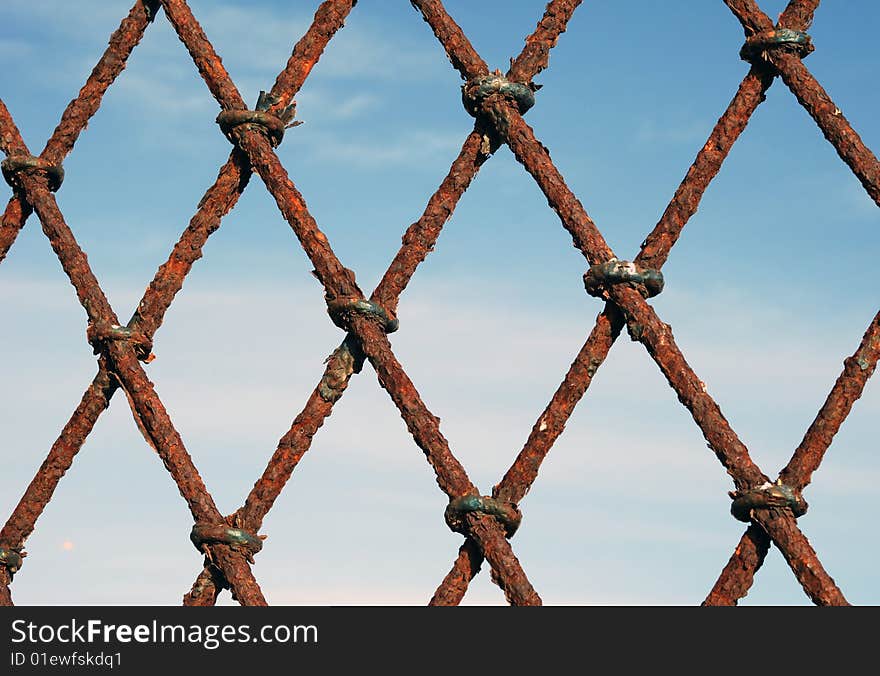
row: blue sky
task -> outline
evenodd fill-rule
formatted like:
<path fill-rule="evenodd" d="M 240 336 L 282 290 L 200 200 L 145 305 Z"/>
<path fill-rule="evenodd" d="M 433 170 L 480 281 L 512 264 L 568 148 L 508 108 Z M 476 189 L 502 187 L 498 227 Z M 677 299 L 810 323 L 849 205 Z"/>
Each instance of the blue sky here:
<path fill-rule="evenodd" d="M 773 477 L 787 461 L 879 306 L 875 270 L 880 234 L 878 209 L 783 83 L 775 82 L 664 266 L 666 290 L 651 302 L 759 465 Z M 401 330 L 390 338 L 399 358 L 475 483 L 488 493 L 507 469 L 582 344 L 602 306 L 583 292 L 584 261 L 532 180 L 503 147 L 484 167 L 400 301 Z M 644 348 L 624 338 L 616 344 L 522 504 L 524 520 L 512 546 L 547 604 L 696 605 L 708 592 L 744 529 L 728 513 L 731 482 Z M 536 82 L 544 85 L 527 119 L 617 255 L 630 259 L 657 220 L 748 68 L 738 57 L 743 29 L 721 1 L 620 2 L 584 1 Z M 158 333 L 149 375 L 222 512 L 237 508 L 321 375 L 323 360 L 343 336 L 328 318 L 310 264 L 261 182 L 255 179 L 204 251 Z M 460 79 L 427 26 L 407 2 L 361 0 L 297 96 L 299 127 L 288 133 L 278 153 L 336 253 L 366 290 L 374 287 L 473 125 L 460 103 Z M 367 366 L 339 403 L 264 524 L 267 541 L 254 569 L 270 604 L 425 604 L 450 566 L 462 538 L 448 531 L 442 516 L 446 499 L 392 404 Z M 117 313 L 125 319 L 190 218 L 231 148 L 213 121 L 219 109 L 163 15 L 158 16 L 67 161 L 58 203 Z M 202 561 L 188 540 L 190 517 L 176 487 L 135 428 L 124 397 L 114 397 L 27 543 L 28 557 L 12 588 L 17 604 L 178 604 Z M 95 372 L 84 313 L 34 217 L 0 266 L 0 412 L 4 465 L 0 515 L 8 516 Z M 39 151 L 131 5 L 127 0 L 6 0 L 0 7 L 0 91 L 32 151 Z M 870 381 L 805 494 L 812 509 L 799 522 L 827 568 L 853 604 L 880 604 L 873 562 L 880 553 L 872 511 L 880 478 L 876 439 L 880 390 Z M 268 88 L 311 19 L 318 2 L 191 0 L 190 4 L 248 103 Z M 805 62 L 871 149 L 880 147 L 876 54 L 870 41 L 852 39 L 852 25 L 880 31 L 880 5 L 859 0 L 823 3 L 810 31 L 817 49 Z M 448 0 L 445 5 L 491 68 L 505 67 L 537 22 L 546 3 Z M 809 604 L 778 552 L 773 549 L 743 604 Z M 471 585 L 465 604 L 504 603 L 485 569 Z M 763 0 L 762 8 L 774 18 L 786 3 Z M 143 529 L 138 540 L 113 535 L 131 527 Z"/>

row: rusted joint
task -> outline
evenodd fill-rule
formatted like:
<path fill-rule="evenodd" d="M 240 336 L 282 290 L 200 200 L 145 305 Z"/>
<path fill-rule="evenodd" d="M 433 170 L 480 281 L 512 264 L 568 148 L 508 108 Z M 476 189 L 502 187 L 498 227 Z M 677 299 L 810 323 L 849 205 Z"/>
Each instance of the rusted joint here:
<path fill-rule="evenodd" d="M 663 290 L 664 284 L 663 274 L 658 270 L 645 268 L 629 261 L 612 258 L 606 262 L 592 265 L 583 276 L 585 290 L 592 296 L 606 300 L 610 298 L 609 292 L 610 286 L 618 284 L 626 284 L 639 291 L 646 299 L 657 295 Z"/>
<path fill-rule="evenodd" d="M 343 297 L 327 300 L 328 313 L 335 325 L 349 332 L 352 314 L 360 314 L 378 320 L 381 324 L 386 333 L 393 333 L 399 329 L 399 320 L 375 302 L 363 298 L 351 297 Z"/>
<path fill-rule="evenodd" d="M 63 167 L 59 164 L 54 164 L 42 158 L 23 154 L 21 155 L 11 155 L 3 160 L 0 164 L 5 181 L 14 189 L 22 189 L 19 174 L 23 173 L 31 175 L 41 174 L 46 177 L 49 190 L 55 193 L 63 183 L 64 175 Z"/>
<path fill-rule="evenodd" d="M 514 503 L 487 496 L 473 495 L 467 495 L 451 500 L 444 512 L 445 521 L 452 531 L 468 536 L 470 535 L 470 527 L 465 516 L 472 513 L 481 513 L 493 516 L 504 526 L 506 538 L 512 537 L 517 530 L 522 520 L 522 514 Z"/>
<path fill-rule="evenodd" d="M 152 352 L 152 339 L 144 332 L 131 329 L 127 326 L 105 323 L 90 323 L 87 328 L 87 340 L 93 347 L 94 354 L 100 354 L 105 347 L 108 341 L 127 341 L 134 347 L 137 358 L 146 363 L 152 362 L 155 356 Z"/>
<path fill-rule="evenodd" d="M 261 131 L 267 135 L 273 147 L 277 147 L 283 139 L 285 130 L 300 125 L 301 121 L 292 121 L 295 115 L 296 103 L 292 103 L 277 113 L 272 113 L 268 110 L 279 101 L 265 91 L 261 91 L 256 108 L 252 110 L 224 110 L 217 116 L 216 121 L 227 138 L 235 145 L 236 141 L 232 132 L 234 128 L 240 125 L 248 125 L 248 129 L 255 129 Z"/>
<path fill-rule="evenodd" d="M 750 522 L 755 509 L 790 509 L 794 517 L 798 518 L 807 512 L 808 504 L 801 495 L 800 491 L 777 480 L 776 484 L 767 482 L 757 488 L 744 491 L 729 492 L 729 496 L 733 499 L 731 506 L 731 513 L 738 520 L 745 522 Z"/>
<path fill-rule="evenodd" d="M 227 524 L 212 524 L 197 522 L 193 527 L 190 534 L 190 539 L 196 548 L 211 560 L 211 556 L 208 544 L 224 544 L 243 554 L 249 563 L 254 563 L 253 555 L 261 551 L 266 535 L 255 535 L 243 529 L 231 527 Z"/>
<path fill-rule="evenodd" d="M 807 33 L 786 28 L 780 28 L 759 32 L 748 37 L 740 51 L 740 58 L 751 63 L 768 60 L 770 51 L 781 49 L 790 53 L 797 54 L 800 58 L 804 58 L 814 50 L 811 38 Z"/>
<path fill-rule="evenodd" d="M 348 334 L 342 344 L 324 361 L 327 365 L 325 372 L 318 386 L 317 390 L 322 399 L 331 403 L 337 401 L 342 395 L 352 375 L 360 372 L 363 366 L 365 357 L 356 338 Z"/>
<path fill-rule="evenodd" d="M 0 547 L 0 566 L 6 567 L 9 572 L 10 576 L 14 576 L 17 571 L 20 570 L 23 563 L 23 558 L 28 555 L 19 548 L 7 547 Z"/>
<path fill-rule="evenodd" d="M 475 78 L 462 85 L 462 98 L 465 109 L 474 117 L 479 117 L 482 113 L 483 102 L 491 95 L 498 94 L 516 103 L 520 114 L 523 114 L 533 106 L 535 102 L 534 92 L 540 87 L 531 83 L 527 84 L 508 81 L 497 69 L 495 73 Z"/>

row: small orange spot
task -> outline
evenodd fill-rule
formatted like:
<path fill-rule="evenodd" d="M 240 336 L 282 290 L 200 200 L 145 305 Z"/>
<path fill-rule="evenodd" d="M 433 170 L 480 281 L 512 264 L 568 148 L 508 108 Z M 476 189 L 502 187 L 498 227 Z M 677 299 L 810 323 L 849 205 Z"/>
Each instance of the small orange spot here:
<path fill-rule="evenodd" d="M 74 543 L 68 540 L 67 540 L 63 542 L 62 547 L 65 551 L 72 551 L 74 548 Z"/>

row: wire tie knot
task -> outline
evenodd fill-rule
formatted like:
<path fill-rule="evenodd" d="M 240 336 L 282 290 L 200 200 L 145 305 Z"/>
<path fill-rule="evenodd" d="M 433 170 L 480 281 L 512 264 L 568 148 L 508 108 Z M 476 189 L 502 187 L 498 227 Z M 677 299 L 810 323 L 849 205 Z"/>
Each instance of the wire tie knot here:
<path fill-rule="evenodd" d="M 152 339 L 143 332 L 132 329 L 127 326 L 100 322 L 89 324 L 87 330 L 87 340 L 93 347 L 94 354 L 99 354 L 109 341 L 125 341 L 133 345 L 138 359 L 146 363 L 152 362 L 155 356 L 152 352 Z"/>
<path fill-rule="evenodd" d="M 342 297 L 327 301 L 328 313 L 335 325 L 344 330 L 350 331 L 350 324 L 352 315 L 359 314 L 378 320 L 384 329 L 386 333 L 393 333 L 399 329 L 399 320 L 381 306 L 371 300 L 355 297 Z"/>
<path fill-rule="evenodd" d="M 216 121 L 227 138 L 235 145 L 236 142 L 232 132 L 235 127 L 247 124 L 249 129 L 256 129 L 266 134 L 273 147 L 278 147 L 283 139 L 285 130 L 300 125 L 302 121 L 293 121 L 296 109 L 295 101 L 276 113 L 269 112 L 270 108 L 279 102 L 279 99 L 261 90 L 255 110 L 224 110 L 217 116 Z"/>
<path fill-rule="evenodd" d="M 758 60 L 764 61 L 768 60 L 770 51 L 780 49 L 796 54 L 802 58 L 810 54 L 814 49 L 811 38 L 807 33 L 786 28 L 779 28 L 755 33 L 747 38 L 740 51 L 740 59 L 754 64 Z"/>
<path fill-rule="evenodd" d="M 4 547 L 0 547 L 0 566 L 5 566 L 8 570 L 11 576 L 21 569 L 23 559 L 27 554 L 20 549 L 22 548 Z"/>
<path fill-rule="evenodd" d="M 531 83 L 527 84 L 516 82 L 511 82 L 497 71 L 495 73 L 475 78 L 462 85 L 462 98 L 465 109 L 474 117 L 478 117 L 482 112 L 482 105 L 487 98 L 495 93 L 516 102 L 520 114 L 525 114 L 535 103 L 534 92 L 540 87 Z"/>
<path fill-rule="evenodd" d="M 504 527 L 506 538 L 512 537 L 517 530 L 522 520 L 522 514 L 514 503 L 488 496 L 472 495 L 465 495 L 451 500 L 444 511 L 444 517 L 447 524 L 452 531 L 460 533 L 466 536 L 470 536 L 470 526 L 466 518 L 467 514 L 478 513 L 490 515 L 499 520 Z"/>
<path fill-rule="evenodd" d="M 633 262 L 612 258 L 605 262 L 592 265 L 583 276 L 584 284 L 587 293 L 598 298 L 609 300 L 609 287 L 616 284 L 626 284 L 638 290 L 646 299 L 657 295 L 663 290 L 664 284 L 663 276 L 660 270 L 644 268 Z"/>
<path fill-rule="evenodd" d="M 21 155 L 11 155 L 3 160 L 0 164 L 5 181 L 14 189 L 21 189 L 19 174 L 24 173 L 31 175 L 41 174 L 46 177 L 49 190 L 55 192 L 60 188 L 64 178 L 64 170 L 60 164 L 54 164 L 45 159 L 29 155 L 19 154 Z"/>
<path fill-rule="evenodd" d="M 193 525 L 190 535 L 190 540 L 198 550 L 211 559 L 210 551 L 207 546 L 213 544 L 223 544 L 243 554 L 249 563 L 254 563 L 253 556 L 262 549 L 266 535 L 255 535 L 243 529 L 232 527 L 225 523 L 213 524 L 198 522 Z"/>
<path fill-rule="evenodd" d="M 729 492 L 729 496 L 733 499 L 731 506 L 731 514 L 738 520 L 745 522 L 750 522 L 755 509 L 768 509 L 772 510 L 789 508 L 796 519 L 807 512 L 808 504 L 801 495 L 800 491 L 777 480 L 776 483 L 766 482 L 759 487 L 743 491 Z"/>

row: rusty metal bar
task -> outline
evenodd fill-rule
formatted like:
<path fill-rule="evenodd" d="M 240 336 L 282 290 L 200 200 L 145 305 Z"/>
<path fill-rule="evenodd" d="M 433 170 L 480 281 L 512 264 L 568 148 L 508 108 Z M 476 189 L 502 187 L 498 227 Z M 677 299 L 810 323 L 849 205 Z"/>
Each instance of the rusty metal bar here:
<path fill-rule="evenodd" d="M 770 537 L 762 527 L 753 523 L 746 530 L 736 547 L 735 551 L 722 571 L 720 576 L 702 604 L 708 606 L 729 606 L 736 605 L 737 600 L 745 596 L 753 584 L 755 572 L 762 566 L 771 543 Z"/>
<path fill-rule="evenodd" d="M 362 350 L 378 373 L 380 383 L 388 391 L 418 444 L 434 469 L 439 485 L 451 498 L 477 493 L 460 464 L 450 452 L 447 441 L 440 432 L 437 418 L 430 413 L 394 356 L 383 329 L 367 317 L 356 315 L 351 318 L 350 329 L 360 340 Z M 265 183 L 315 268 L 314 273 L 324 287 L 327 300 L 364 296 L 355 281 L 353 272 L 342 266 L 277 157 L 268 138 L 259 132 L 240 125 L 233 129 L 234 141 L 248 156 L 254 169 Z M 243 105 L 240 96 L 198 23 L 183 0 L 162 0 L 166 15 L 187 48 L 212 93 L 226 111 Z M 501 527 L 494 519 L 482 515 L 469 518 L 474 536 L 480 543 L 487 559 L 498 574 L 510 603 L 534 605 L 540 601 L 513 553 Z"/>
<path fill-rule="evenodd" d="M 812 474 L 819 466 L 835 435 L 850 412 L 856 400 L 860 398 L 869 379 L 875 370 L 880 352 L 880 313 L 878 313 L 869 326 L 856 352 L 844 361 L 844 367 L 814 421 L 810 426 L 792 458 L 780 474 L 783 483 L 802 489 L 810 483 Z"/>
<path fill-rule="evenodd" d="M 858 372 L 850 362 L 853 358 L 845 362 L 844 373 L 839 377 L 820 412 L 787 466 L 780 472 L 780 480 L 799 489 L 806 486 L 855 400 L 859 397 L 876 364 L 876 356 L 871 355 L 874 327 L 873 323 L 865 336 L 856 357 Z M 769 539 L 764 535 L 756 535 L 750 527 L 741 539 L 734 553 L 704 602 L 707 605 L 733 605 L 746 594 L 769 546 Z M 838 127 L 839 143 L 833 138 L 834 133 L 824 133 L 838 150 L 839 154 L 855 172 L 873 198 L 877 201 L 877 164 L 869 150 L 845 143 L 854 132 L 846 125 Z M 805 106 L 820 111 L 822 103 L 829 104 L 825 106 L 826 119 L 830 100 L 818 84 L 810 81 L 811 77 L 795 55 L 779 54 L 774 57 L 773 65 L 779 69 L 776 59 L 783 58 L 782 69 L 799 75 L 804 87 L 794 82 L 788 85 Z M 778 26 L 806 31 L 812 21 L 813 13 L 819 4 L 818 0 L 794 0 L 781 15 Z M 742 23 L 747 33 L 765 29 L 770 19 L 763 15 L 753 2 L 726 2 Z M 841 117 L 836 105 L 830 115 L 835 118 Z M 849 147 L 849 153 L 842 152 L 840 147 Z M 855 162 L 859 164 L 859 171 L 852 167 Z M 852 159 L 848 161 L 844 154 L 849 154 Z"/>
<path fill-rule="evenodd" d="M 249 529 L 258 528 L 298 463 L 311 444 L 312 437 L 330 414 L 333 406 L 345 389 L 351 376 L 356 372 L 353 366 L 341 361 L 349 358 L 337 350 L 330 357 L 323 377 L 312 393 L 304 408 L 279 443 L 262 476 L 255 484 L 242 507 L 235 515 Z M 401 294 L 419 263 L 424 260 L 435 244 L 443 225 L 447 221 L 459 199 L 487 157 L 480 154 L 480 134 L 475 132 L 468 136 L 459 154 L 442 184 L 430 199 L 422 217 L 409 227 L 403 239 L 403 244 L 371 298 L 394 313 Z M 330 398 L 322 387 L 331 380 L 334 393 Z M 353 356 L 355 361 L 363 361 L 363 354 Z M 359 350 L 357 343 L 345 349 Z"/>
<path fill-rule="evenodd" d="M 729 105 L 716 124 L 657 224 L 644 242 L 636 261 L 644 266 L 658 269 L 662 267 L 686 223 L 696 212 L 703 194 L 758 106 L 764 99 L 767 88 L 772 84 L 772 79 L 753 68 L 743 80 Z M 625 324 L 623 317 L 612 303 L 599 315 L 591 333 L 550 402 L 535 424 L 525 446 L 492 494 L 519 503 L 536 478 L 541 464 L 552 446 L 561 434 L 568 419 L 589 386 L 596 371 L 604 361 L 611 347 Z M 474 563 L 475 558 L 469 550 L 462 550 L 453 565 L 453 569 L 435 593 L 432 604 L 457 604 L 463 597 L 469 582 L 479 569 Z"/>
<path fill-rule="evenodd" d="M 778 26 L 806 32 L 812 24 L 815 12 L 817 10 L 821 0 L 791 0 L 787 6 L 780 15 L 778 22 Z"/>
<path fill-rule="evenodd" d="M 218 178 L 199 203 L 199 209 L 173 250 L 168 260 L 157 272 L 128 325 L 152 338 L 174 297 L 182 287 L 184 278 L 199 257 L 208 237 L 219 227 L 220 221 L 234 206 L 248 183 L 251 173 L 246 159 L 240 151 L 233 150 L 227 163 L 221 168 Z M 19 548 L 33 529 L 36 520 L 45 507 L 62 475 L 71 465 L 74 457 L 102 411 L 106 408 L 117 386 L 117 380 L 110 380 L 106 387 L 90 386 L 77 410 L 51 451 L 44 466 L 61 469 L 44 476 L 42 468 L 28 488 L 0 535 L 0 541 L 14 542 Z M 342 25 L 354 2 L 350 0 L 327 0 L 317 9 L 314 22 L 301 41 L 297 43 L 286 67 L 279 75 L 270 93 L 275 103 L 269 110 L 278 110 L 287 107 L 332 36 Z M 74 100 L 58 129 L 68 129 L 72 119 L 86 121 L 87 117 L 77 111 Z M 95 67 L 93 77 L 109 86 L 106 68 Z M 95 382 L 107 380 L 106 363 L 101 359 L 101 368 Z M 81 91 L 91 93 L 95 88 L 88 85 Z M 105 61 L 119 63 L 119 55 Z M 64 138 L 73 139 L 71 132 L 65 132 Z M 112 48 L 116 39 L 115 33 L 110 43 Z"/>
<path fill-rule="evenodd" d="M 424 19 L 429 25 L 437 38 L 446 51 L 448 57 L 453 66 L 461 75 L 462 79 L 467 80 L 489 73 L 489 68 L 473 47 L 468 39 L 459 26 L 450 18 L 442 4 L 439 0 L 412 0 L 412 5 L 421 12 Z"/>
<path fill-rule="evenodd" d="M 343 394 L 351 376 L 360 370 L 363 354 L 351 355 L 359 347 L 346 345 L 331 353 L 323 377 L 304 407 L 278 445 L 263 474 L 254 485 L 243 507 L 233 515 L 234 522 L 253 531 L 257 530 L 310 444 L 314 435 L 332 411 L 332 407 Z M 444 224 L 450 218 L 459 199 L 489 156 L 481 153 L 483 126 L 478 120 L 474 131 L 469 135 L 445 179 L 430 199 L 420 219 L 411 225 L 404 235 L 402 245 L 379 284 L 370 299 L 396 314 L 399 298 L 418 266 L 433 248 Z M 559 18 L 567 11 L 560 6 L 572 3 L 554 0 L 548 6 L 535 34 L 528 38 L 523 54 L 531 48 L 533 55 L 519 68 L 523 78 L 529 79 L 545 66 L 549 49 L 566 26 Z M 194 584 L 188 597 L 208 605 L 214 604 L 217 590 L 212 588 L 213 580 L 204 570 Z M 332 384 L 332 397 L 326 396 L 328 383 Z M 538 45 L 539 40 L 548 43 L 545 49 Z"/>
<path fill-rule="evenodd" d="M 25 222 L 32 212 L 30 206 L 22 201 L 18 196 L 13 196 L 8 202 L 3 214 L 0 218 L 0 263 L 4 260 L 6 255 L 23 227 Z"/>
<path fill-rule="evenodd" d="M 812 473 L 818 468 L 833 439 L 855 403 L 861 396 L 868 380 L 875 370 L 880 352 L 880 312 L 874 318 L 855 353 L 844 361 L 844 368 L 826 399 L 822 407 L 786 467 L 780 472 L 779 481 L 800 490 L 809 484 Z M 703 605 L 734 605 L 746 594 L 770 544 L 769 539 L 763 531 L 756 532 L 754 525 L 749 527 L 706 599 Z"/>
<path fill-rule="evenodd" d="M 103 360 L 98 372 L 71 418 L 52 447 L 46 459 L 28 486 L 12 514 L 0 532 L 0 545 L 20 549 L 33 530 L 36 522 L 51 498 L 57 485 L 71 465 L 85 438 L 93 427 L 99 416 L 108 407 L 111 394 L 116 387 L 116 381 L 112 381 Z M 11 595 L 8 587 L 12 580 L 5 566 L 0 566 L 0 605 L 12 605 Z"/>
<path fill-rule="evenodd" d="M 662 324 L 638 292 L 630 288 L 612 287 L 609 297 L 623 310 L 632 337 L 643 342 L 701 429 L 711 448 L 733 478 L 737 488 L 760 485 L 768 480 L 751 460 L 745 447 L 727 423 L 718 406 L 706 392 L 705 385 L 697 378 L 676 346 L 669 326 Z M 538 142 L 514 105 L 497 94 L 482 102 L 483 111 L 520 162 L 534 178 L 579 248 L 591 264 L 608 261 L 613 254 L 578 200 L 568 189 L 543 146 Z M 761 524 L 772 527 L 792 569 L 811 598 L 821 598 L 823 602 L 835 603 L 842 600 L 842 596 L 831 578 L 825 572 L 808 543 L 789 517 L 790 524 L 768 516 Z M 414 3 L 432 25 L 454 23 L 442 7 L 418 0 Z M 453 65 L 467 62 L 457 54 L 467 52 L 468 45 L 461 39 L 445 45 Z M 436 35 L 451 30 L 434 27 Z M 431 13 L 424 11 L 429 4 Z"/>
<path fill-rule="evenodd" d="M 72 150 L 77 139 L 101 104 L 105 92 L 126 66 L 127 60 L 134 48 L 139 44 L 150 21 L 149 15 L 142 2 L 138 0 L 110 38 L 108 46 L 76 98 L 71 101 L 62 115 L 61 121 L 48 141 L 40 157 L 58 166 Z M 31 212 L 29 206 L 21 202 L 17 194 L 9 201 L 0 224 L 0 262 L 2 262 Z"/>
<path fill-rule="evenodd" d="M 737 488 L 756 487 L 769 480 L 750 458 L 747 450 L 731 428 L 718 407 L 675 344 L 670 327 L 662 323 L 641 295 L 634 289 L 617 286 L 610 289 L 610 296 L 626 317 L 631 336 L 644 344 L 677 394 L 680 401 L 688 408 L 711 448 L 732 477 Z M 606 254 L 604 249 L 593 250 L 597 231 L 576 197 L 572 194 L 551 162 L 546 151 L 512 105 L 500 101 L 496 107 L 504 107 L 508 126 L 507 141 L 517 158 L 536 180 L 578 247 L 591 262 Z M 808 595 L 818 602 L 831 604 L 845 602 L 833 579 L 827 574 L 804 536 L 797 529 L 792 516 L 778 518 L 769 515 L 758 519 L 779 546 Z"/>
<path fill-rule="evenodd" d="M 675 344 L 670 327 L 662 323 L 637 290 L 616 286 L 609 291 L 611 298 L 625 314 L 631 336 L 644 344 L 677 394 L 679 399 L 690 411 L 711 448 L 732 477 L 737 488 L 756 487 L 769 480 L 751 459 L 746 448 L 730 427 L 720 410 Z M 549 160 L 546 150 L 537 141 L 514 107 L 505 104 L 509 128 L 507 141 L 517 158 L 534 177 L 577 244 L 588 259 L 599 257 L 591 249 L 590 238 L 595 237 L 591 221 Z M 791 516 L 780 518 L 769 516 L 758 519 L 779 546 L 808 595 L 820 603 L 841 603 L 843 597 L 833 580 L 824 570 L 805 538 L 797 529 Z"/>
<path fill-rule="evenodd" d="M 817 124 L 825 137 L 833 146 L 841 158 L 850 168 L 873 200 L 880 206 L 880 162 L 865 144 L 838 107 L 804 65 L 798 55 L 780 50 L 768 52 L 768 61 Z M 742 24 L 747 35 L 760 31 L 774 28 L 771 20 L 764 14 L 753 0 L 724 0 Z M 804 17 L 811 17 L 810 7 L 815 8 L 816 2 L 798 4 L 796 11 L 783 14 L 782 19 L 803 21 Z M 780 27 L 796 27 L 805 29 L 809 22 L 801 24 L 784 24 L 781 19 Z"/>
<path fill-rule="evenodd" d="M 158 453 L 177 484 L 196 521 L 218 523 L 223 521 L 169 417 L 138 360 L 134 346 L 111 340 L 104 349 L 113 373 L 125 390 L 135 412 L 135 418 L 146 439 Z M 44 177 L 23 173 L 19 178 L 24 194 L 40 219 L 43 229 L 72 284 L 91 324 L 118 325 L 119 321 L 102 291 L 72 233 L 66 224 Z M 252 605 L 265 605 L 265 600 L 245 560 L 226 545 L 213 545 L 210 551 L 242 602 Z M 30 154 L 4 103 L 0 99 L 0 149 L 7 154 Z"/>
<path fill-rule="evenodd" d="M 690 367 L 676 345 L 669 326 L 662 323 L 641 295 L 633 289 L 616 286 L 610 290 L 611 299 L 618 305 L 626 317 L 631 336 L 644 344 L 677 394 L 680 401 L 688 408 L 711 448 L 732 477 L 737 488 L 756 487 L 769 480 L 751 459 L 746 448 L 736 435 L 703 384 Z M 595 238 L 592 222 L 551 163 L 547 154 L 513 106 L 503 102 L 509 127 L 507 141 L 517 158 L 534 177 L 578 246 L 589 260 L 603 253 L 591 250 L 590 238 Z M 825 571 L 806 539 L 797 529 L 790 514 L 780 519 L 769 515 L 758 519 L 779 546 L 808 595 L 822 604 L 836 604 L 845 601 L 833 580 Z"/>
<path fill-rule="evenodd" d="M 559 37 L 566 29 L 568 23 L 577 7 L 581 4 L 581 0 L 563 0 L 549 3 L 542 18 L 539 22 L 535 31 L 526 38 L 526 44 L 519 56 L 512 60 L 506 76 L 509 80 L 517 82 L 528 82 L 537 74 L 546 68 L 549 62 L 550 51 L 556 44 Z"/>
<path fill-rule="evenodd" d="M 99 372 L 0 534 L 0 546 L 20 547 L 114 391 L 121 385 L 144 438 L 160 454 L 197 522 L 206 526 L 229 523 L 255 532 L 354 372 L 368 359 L 451 500 L 479 494 L 391 349 L 388 317 L 395 317 L 399 298 L 420 262 L 428 255 L 460 197 L 490 153 L 484 140 L 504 142 L 534 178 L 590 265 L 605 263 L 615 256 L 522 117 L 533 97 L 518 109 L 500 90 L 467 109 L 478 118 L 450 172 L 430 201 L 422 217 L 407 230 L 402 246 L 367 305 L 386 318 L 333 312 L 341 301 L 365 303 L 354 274 L 339 262 L 273 150 L 283 135 L 283 126 L 270 135 L 260 125 L 287 123 L 292 100 L 329 40 L 342 24 L 356 0 L 326 0 L 257 112 L 249 111 L 184 0 L 138 0 L 38 159 L 32 158 L 2 100 L 0 100 L 0 149 L 12 159 L 3 169 L 16 191 L 0 222 L 0 263 L 34 209 L 90 320 L 90 329 L 119 323 L 51 194 L 64 176 L 60 166 L 161 5 L 223 111 L 218 120 L 235 148 L 168 260 L 159 270 L 128 325 L 100 344 Z M 287 433 L 242 508 L 224 520 L 196 470 L 139 361 L 208 237 L 233 207 L 255 169 L 275 199 L 315 268 L 334 322 L 349 333 L 331 358 L 319 385 Z M 602 294 L 608 304 L 516 460 L 493 492 L 493 499 L 517 503 L 533 484 L 545 456 L 625 325 L 632 339 L 643 342 L 740 491 L 768 482 L 675 344 L 670 327 L 662 323 L 637 289 L 610 285 Z M 880 205 L 880 164 L 802 63 L 810 38 L 794 35 L 803 51 L 774 44 L 794 42 L 789 33 L 750 38 L 764 50 L 742 51 L 754 64 L 634 263 L 658 271 L 774 76 L 780 75 L 869 193 Z M 750 587 L 772 540 L 780 550 L 806 593 L 817 604 L 842 605 L 847 603 L 788 510 L 754 509 L 752 522 L 703 605 L 734 604 Z M 467 535 L 453 567 L 431 600 L 432 605 L 457 604 L 485 557 L 512 605 L 541 603 L 509 545 L 502 524 L 493 516 L 474 511 L 462 517 Z M 798 491 L 808 483 L 854 403 L 860 397 L 880 355 L 880 314 L 877 315 L 779 479 Z M 229 586 L 234 598 L 245 604 L 266 604 L 247 562 L 251 557 L 224 543 L 211 541 L 206 550 L 206 565 L 184 602 L 189 605 L 212 605 L 220 589 Z M 580 0 L 552 0 L 518 58 L 512 59 L 504 86 L 513 92 L 548 65 L 549 54 Z M 484 86 L 489 69 L 439 0 L 411 0 L 443 45 L 450 61 L 469 84 Z M 775 27 L 753 0 L 724 0 L 745 28 L 747 37 L 779 28 L 803 31 L 810 25 L 819 0 L 791 0 Z M 0 565 L 0 604 L 11 604 L 9 568 Z"/>

